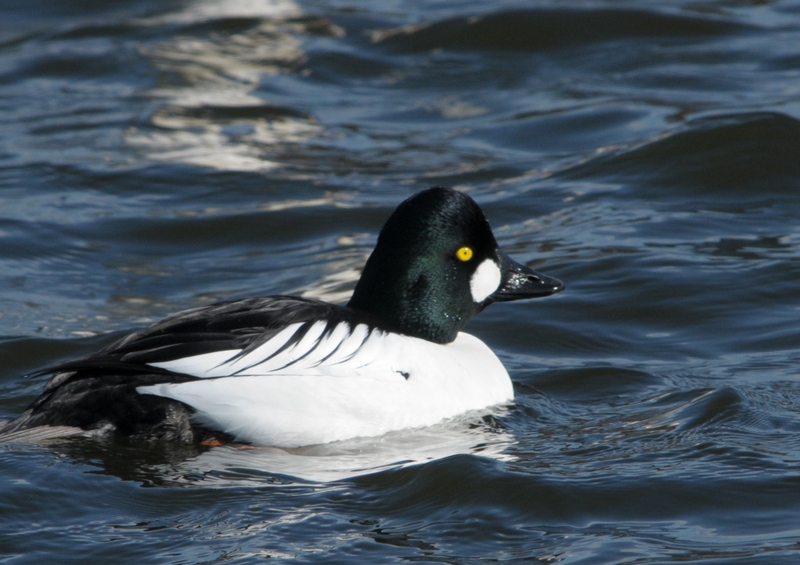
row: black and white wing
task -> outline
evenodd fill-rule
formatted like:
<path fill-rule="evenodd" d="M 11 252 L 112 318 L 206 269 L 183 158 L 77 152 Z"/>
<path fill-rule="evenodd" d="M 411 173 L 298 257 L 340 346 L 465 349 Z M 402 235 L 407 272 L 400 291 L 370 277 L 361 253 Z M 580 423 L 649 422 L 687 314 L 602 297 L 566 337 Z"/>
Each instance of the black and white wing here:
<path fill-rule="evenodd" d="M 191 410 L 171 400 L 139 392 L 149 387 L 228 377 L 267 375 L 282 371 L 286 374 L 347 374 L 364 359 L 375 359 L 378 336 L 385 333 L 354 310 L 313 300 L 278 296 L 226 302 L 181 312 L 123 338 L 94 354 L 39 371 L 37 375 L 53 374 L 42 393 L 20 417 L 0 428 L 0 435 L 41 426 L 58 426 L 86 430 L 109 429 L 124 435 L 153 438 L 197 438 L 196 428 L 190 424 Z"/>
<path fill-rule="evenodd" d="M 80 378 L 80 372 L 124 371 L 132 373 L 153 371 L 165 374 L 165 381 L 169 380 L 167 374 L 201 378 L 262 375 L 284 371 L 304 371 L 346 364 L 376 341 L 372 339 L 384 333 L 378 326 L 355 311 L 319 301 L 294 297 L 275 296 L 227 302 L 181 312 L 117 341 L 94 355 L 47 369 L 51 373 L 72 373 L 71 378 Z"/>

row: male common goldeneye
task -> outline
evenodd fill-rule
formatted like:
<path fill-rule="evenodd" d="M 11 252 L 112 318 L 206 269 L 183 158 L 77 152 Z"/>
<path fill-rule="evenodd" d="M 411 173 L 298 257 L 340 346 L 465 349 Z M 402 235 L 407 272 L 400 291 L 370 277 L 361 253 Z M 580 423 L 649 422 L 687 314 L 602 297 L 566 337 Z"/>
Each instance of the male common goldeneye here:
<path fill-rule="evenodd" d="M 387 221 L 346 307 L 305 298 L 277 296 L 230 301 L 183 311 L 125 337 L 94 354 L 38 372 L 53 375 L 39 398 L 20 416 L 0 429 L 0 437 L 37 427 L 185 442 L 208 442 L 212 438 L 272 446 L 293 447 L 382 434 L 390 430 L 431 425 L 449 417 L 513 400 L 513 389 L 508 374 L 494 353 L 481 340 L 460 331 L 471 317 L 493 302 L 548 296 L 565 288 L 559 280 L 536 273 L 501 252 L 484 214 L 471 197 L 448 188 L 436 187 L 420 192 L 402 203 Z"/>

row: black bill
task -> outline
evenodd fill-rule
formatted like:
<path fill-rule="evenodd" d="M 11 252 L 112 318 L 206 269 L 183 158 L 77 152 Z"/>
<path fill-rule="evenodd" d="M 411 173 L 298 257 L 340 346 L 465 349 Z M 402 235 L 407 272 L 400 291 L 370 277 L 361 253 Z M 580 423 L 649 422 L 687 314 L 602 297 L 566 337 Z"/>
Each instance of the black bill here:
<path fill-rule="evenodd" d="M 487 298 L 487 302 L 500 302 L 531 298 L 546 297 L 566 289 L 564 283 L 557 279 L 537 272 L 524 265 L 520 264 L 504 253 L 499 253 L 502 280 L 499 289 Z"/>

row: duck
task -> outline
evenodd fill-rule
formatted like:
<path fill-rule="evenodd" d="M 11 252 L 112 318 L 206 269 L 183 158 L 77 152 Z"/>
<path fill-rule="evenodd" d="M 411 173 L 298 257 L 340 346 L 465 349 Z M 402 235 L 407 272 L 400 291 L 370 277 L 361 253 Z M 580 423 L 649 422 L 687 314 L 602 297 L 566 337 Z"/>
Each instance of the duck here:
<path fill-rule="evenodd" d="M 437 186 L 418 192 L 400 204 L 385 223 L 348 303 L 342 306 L 310 298 L 281 295 L 230 300 L 182 311 L 126 336 L 92 354 L 37 371 L 34 376 L 51 376 L 42 393 L 21 415 L 0 428 L 0 439 L 29 431 L 55 430 L 54 436 L 71 434 L 214 445 L 227 442 L 281 448 L 293 448 L 385 434 L 391 431 L 429 426 L 460 415 L 514 402 L 514 390 L 508 373 L 495 353 L 478 338 L 462 331 L 471 318 L 492 303 L 550 296 L 566 288 L 560 280 L 534 271 L 501 251 L 485 215 L 473 198 L 461 191 Z"/>

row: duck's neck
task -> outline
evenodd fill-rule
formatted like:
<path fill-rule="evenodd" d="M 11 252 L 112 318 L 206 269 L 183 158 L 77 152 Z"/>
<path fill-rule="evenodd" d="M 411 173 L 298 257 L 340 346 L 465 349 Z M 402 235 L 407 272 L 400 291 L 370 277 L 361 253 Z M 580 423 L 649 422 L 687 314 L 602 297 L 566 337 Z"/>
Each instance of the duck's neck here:
<path fill-rule="evenodd" d="M 413 271 L 393 272 L 391 268 L 376 268 L 369 260 L 347 306 L 374 316 L 399 333 L 442 344 L 452 342 L 475 312 L 473 308 L 459 310 L 439 297 L 447 297 L 449 289 L 443 288 L 443 284 L 432 281 L 422 271 L 415 275 Z"/>

